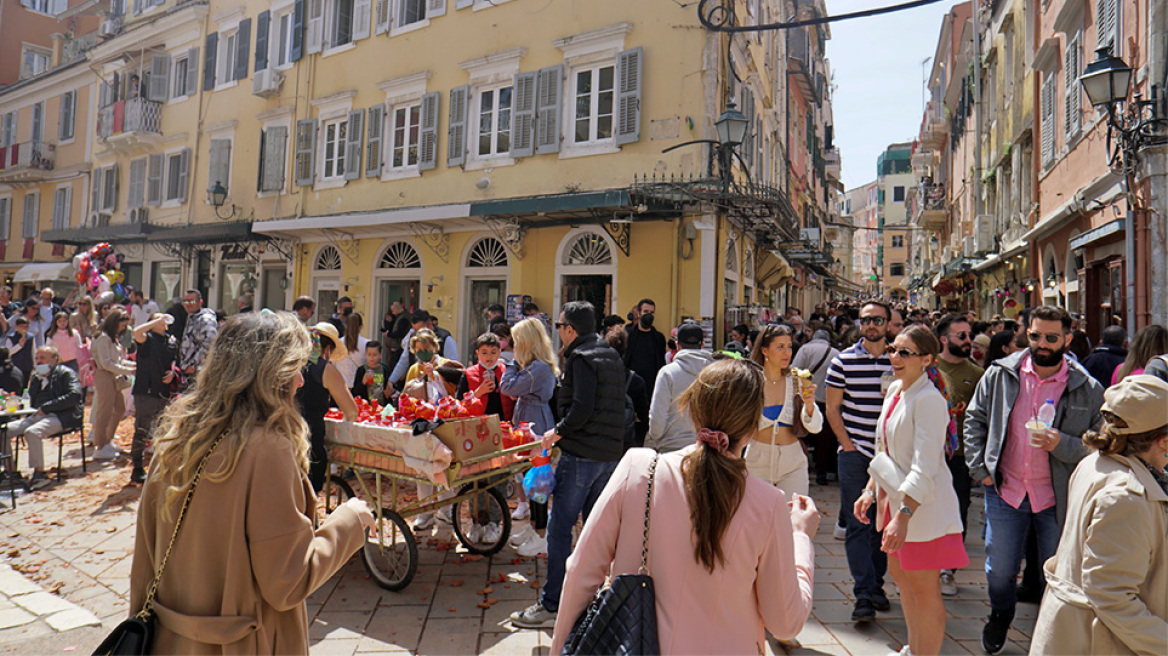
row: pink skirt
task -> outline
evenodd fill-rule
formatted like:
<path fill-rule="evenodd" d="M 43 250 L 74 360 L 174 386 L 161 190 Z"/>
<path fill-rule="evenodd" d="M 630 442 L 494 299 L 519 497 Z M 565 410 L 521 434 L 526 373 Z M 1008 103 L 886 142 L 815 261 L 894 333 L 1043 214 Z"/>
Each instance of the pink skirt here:
<path fill-rule="evenodd" d="M 907 571 L 926 570 L 959 569 L 969 565 L 969 557 L 964 547 L 962 535 L 956 532 L 927 542 L 906 542 L 902 548 L 887 555 L 897 558 L 901 568 Z"/>

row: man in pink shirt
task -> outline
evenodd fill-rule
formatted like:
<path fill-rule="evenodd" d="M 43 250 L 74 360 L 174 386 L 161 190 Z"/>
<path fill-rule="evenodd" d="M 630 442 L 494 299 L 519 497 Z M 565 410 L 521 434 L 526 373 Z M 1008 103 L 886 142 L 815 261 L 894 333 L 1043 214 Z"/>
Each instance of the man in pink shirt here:
<path fill-rule="evenodd" d="M 1040 564 L 1055 554 L 1065 516 L 1068 482 L 1077 462 L 1089 453 L 1080 436 L 1100 425 L 1103 388 L 1083 367 L 1065 355 L 1071 336 L 1071 317 L 1060 308 L 1045 305 L 1032 311 L 1027 334 L 1029 348 L 992 363 L 987 369 L 966 409 L 963 431 L 966 460 L 972 478 L 981 481 L 985 489 L 987 576 L 992 613 L 983 630 L 982 641 L 986 653 L 997 654 L 1003 647 L 1015 611 L 1017 578 L 1031 525 L 1036 531 Z M 1057 408 L 1052 426 L 1031 441 L 1025 424 L 1038 416 L 1039 409 L 1050 398 Z"/>

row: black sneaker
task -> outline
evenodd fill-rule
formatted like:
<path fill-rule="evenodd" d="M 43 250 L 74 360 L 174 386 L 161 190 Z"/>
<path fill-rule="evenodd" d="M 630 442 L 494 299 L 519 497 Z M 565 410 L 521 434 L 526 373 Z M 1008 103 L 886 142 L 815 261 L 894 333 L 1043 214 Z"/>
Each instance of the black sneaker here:
<path fill-rule="evenodd" d="M 46 472 L 42 471 L 34 471 L 30 480 L 30 487 L 35 490 L 44 488 L 49 486 L 51 482 Z"/>
<path fill-rule="evenodd" d="M 826 472 L 817 472 L 816 477 L 816 485 L 823 486 L 827 485 L 828 481 Z"/>
<path fill-rule="evenodd" d="M 883 589 L 877 590 L 875 596 L 872 601 L 873 606 L 877 611 L 886 612 L 891 609 L 891 604 Z"/>
<path fill-rule="evenodd" d="M 876 616 L 876 609 L 872 601 L 865 599 L 858 599 L 855 604 L 851 617 L 852 621 L 857 622 L 869 622 L 874 620 Z"/>
<path fill-rule="evenodd" d="M 144 483 L 146 479 L 146 471 L 141 467 L 134 467 L 131 474 L 130 481 L 133 484 L 139 485 Z"/>
<path fill-rule="evenodd" d="M 1043 593 L 1041 589 L 1037 589 L 1024 585 L 1020 585 L 1016 587 L 1016 601 L 1022 603 L 1030 603 L 1037 604 L 1041 603 Z"/>
<path fill-rule="evenodd" d="M 1007 635 L 1013 618 L 1013 614 L 997 611 L 991 611 L 991 615 L 984 626 L 982 636 L 982 645 L 987 654 L 994 655 L 999 653 L 1003 648 L 1007 639 Z"/>

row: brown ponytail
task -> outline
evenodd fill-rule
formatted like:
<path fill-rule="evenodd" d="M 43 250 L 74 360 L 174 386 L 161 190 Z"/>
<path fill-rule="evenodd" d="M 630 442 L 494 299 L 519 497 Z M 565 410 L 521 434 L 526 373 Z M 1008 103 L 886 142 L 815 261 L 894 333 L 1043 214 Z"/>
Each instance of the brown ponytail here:
<path fill-rule="evenodd" d="M 694 529 L 694 557 L 711 572 L 725 560 L 721 541 L 744 496 L 747 471 L 743 460 L 706 443 L 700 443 L 698 448 L 683 459 L 682 468 L 686 496 Z M 727 359 L 716 361 L 704 368 L 695 381 L 679 398 L 679 409 L 688 413 L 696 428 L 724 432 L 729 440 L 728 451 L 737 454 L 756 431 L 763 404 L 764 377 L 760 366 L 747 360 Z"/>
<path fill-rule="evenodd" d="M 1084 443 L 1102 453 L 1108 455 L 1136 456 L 1145 453 L 1156 440 L 1168 434 L 1168 425 L 1155 430 L 1136 434 L 1123 433 L 1119 431 L 1127 427 L 1123 419 L 1106 410 L 1102 410 L 1104 422 L 1100 430 L 1086 433 L 1082 438 Z"/>

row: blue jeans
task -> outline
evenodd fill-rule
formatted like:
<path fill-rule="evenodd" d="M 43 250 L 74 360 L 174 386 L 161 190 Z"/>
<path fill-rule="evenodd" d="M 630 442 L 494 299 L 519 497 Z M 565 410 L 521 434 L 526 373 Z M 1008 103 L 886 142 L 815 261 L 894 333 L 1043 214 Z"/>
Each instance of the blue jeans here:
<path fill-rule="evenodd" d="M 1032 518 L 1037 534 L 1039 562 L 1034 565 L 1039 566 L 1056 553 L 1061 532 L 1054 507 L 1035 513 L 1031 512 L 1029 498 L 1024 498 L 1019 508 L 1015 509 L 1000 497 L 994 486 L 985 486 L 986 546 L 987 555 L 986 568 L 989 596 L 992 610 L 1012 615 L 1015 611 L 1017 578 L 1026 548 L 1026 544 Z"/>
<path fill-rule="evenodd" d="M 858 451 L 841 451 L 838 455 L 838 475 L 841 491 L 842 513 L 845 519 L 846 528 L 845 549 L 850 570 L 854 580 L 854 594 L 857 599 L 867 599 L 871 602 L 883 596 L 884 576 L 887 570 L 887 556 L 881 549 L 881 535 L 876 530 L 876 507 L 874 503 L 868 513 L 870 524 L 863 524 L 856 519 L 853 513 L 853 507 L 869 479 L 868 466 L 870 459 Z"/>
<path fill-rule="evenodd" d="M 555 485 L 547 529 L 547 575 L 541 598 L 542 604 L 547 610 L 557 611 L 566 570 L 566 562 L 572 550 L 572 530 L 581 513 L 585 524 L 593 507 L 619 461 L 596 461 L 577 457 L 563 452 L 555 469 Z"/>

